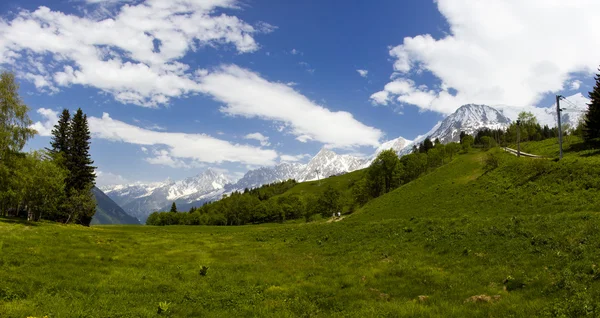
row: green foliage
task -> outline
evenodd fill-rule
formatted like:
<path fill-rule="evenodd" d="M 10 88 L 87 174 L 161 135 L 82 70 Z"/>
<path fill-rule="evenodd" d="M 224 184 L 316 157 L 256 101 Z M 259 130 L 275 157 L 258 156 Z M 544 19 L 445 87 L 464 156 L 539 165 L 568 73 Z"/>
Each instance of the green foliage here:
<path fill-rule="evenodd" d="M 200 270 L 199 271 L 199 275 L 202 276 L 206 276 L 209 268 L 210 267 L 202 265 Z"/>
<path fill-rule="evenodd" d="M 383 194 L 387 193 L 396 188 L 400 185 L 403 167 L 397 155 L 394 150 L 390 149 L 381 152 L 369 167 L 366 174 L 366 185 L 368 189 L 370 197 L 377 197 Z"/>
<path fill-rule="evenodd" d="M 498 146 L 497 145 L 496 141 L 492 138 L 488 136 L 483 136 L 481 139 L 481 143 L 486 151 L 487 150 L 488 150 L 496 146 Z"/>
<path fill-rule="evenodd" d="M 464 153 L 468 153 L 472 146 L 474 142 L 474 140 L 473 136 L 469 135 L 465 135 L 460 141 L 461 146 Z"/>
<path fill-rule="evenodd" d="M 588 106 L 588 110 L 585 117 L 585 123 L 583 127 L 583 136 L 586 143 L 592 147 L 596 147 L 600 146 L 600 74 L 598 74 L 594 77 L 596 82 L 592 92 L 589 93 L 590 103 Z"/>
<path fill-rule="evenodd" d="M 177 211 L 177 207 L 175 202 L 173 202 L 170 209 L 170 212 L 175 213 L 179 212 Z"/>
<path fill-rule="evenodd" d="M 60 117 L 58 123 L 54 127 L 52 131 L 52 135 L 50 143 L 51 147 L 50 151 L 52 155 L 56 155 L 60 154 L 63 158 L 63 159 L 68 157 L 70 147 L 71 125 L 71 118 L 70 113 L 68 109 L 63 109 Z"/>
<path fill-rule="evenodd" d="M 29 109 L 23 102 L 18 94 L 19 86 L 13 73 L 5 72 L 0 73 L 0 164 L 3 164 L 7 157 L 22 150 L 28 139 L 32 138 L 36 131 L 29 128 L 32 123 L 27 113 Z"/>
<path fill-rule="evenodd" d="M 169 313 L 169 310 L 171 303 L 167 302 L 159 302 L 157 312 L 157 314 L 165 314 Z"/>
<path fill-rule="evenodd" d="M 64 204 L 63 209 L 66 212 L 67 216 L 65 223 L 74 222 L 82 225 L 89 226 L 96 211 L 96 202 L 92 193 L 91 187 L 79 190 L 75 189 L 71 190 Z"/>
<path fill-rule="evenodd" d="M 69 139 L 69 148 L 67 158 L 67 166 L 70 172 L 68 183 L 69 189 L 74 189 L 78 191 L 85 189 L 90 189 L 95 183 L 95 176 L 94 171 L 95 167 L 92 166 L 93 162 L 89 153 L 91 136 L 87 121 L 87 115 L 83 114 L 82 110 L 79 108 L 73 117 L 71 124 L 71 135 Z"/>
<path fill-rule="evenodd" d="M 490 171 L 495 169 L 499 167 L 501 162 L 500 155 L 498 152 L 490 152 L 486 154 L 484 164 L 484 170 L 486 171 Z"/>

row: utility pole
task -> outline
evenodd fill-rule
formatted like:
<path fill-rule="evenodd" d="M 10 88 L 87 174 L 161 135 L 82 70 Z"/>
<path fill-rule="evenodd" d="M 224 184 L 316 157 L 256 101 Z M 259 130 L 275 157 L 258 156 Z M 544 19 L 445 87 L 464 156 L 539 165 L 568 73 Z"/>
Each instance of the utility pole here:
<path fill-rule="evenodd" d="M 516 121 L 517 125 L 517 156 L 520 157 L 520 125 L 521 121 L 519 120 Z"/>
<path fill-rule="evenodd" d="M 560 107 L 560 99 L 563 97 L 560 95 L 556 95 L 556 101 L 558 124 L 559 145 L 560 152 L 559 156 L 559 160 L 563 158 L 563 151 L 562 142 L 563 144 L 562 135 L 561 113 L 562 109 Z"/>

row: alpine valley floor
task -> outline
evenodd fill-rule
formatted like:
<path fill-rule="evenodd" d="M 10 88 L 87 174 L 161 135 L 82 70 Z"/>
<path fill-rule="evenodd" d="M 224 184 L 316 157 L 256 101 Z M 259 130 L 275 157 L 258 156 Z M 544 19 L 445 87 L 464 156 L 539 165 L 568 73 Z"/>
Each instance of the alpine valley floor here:
<path fill-rule="evenodd" d="M 399 317 L 528 317 L 541 316 L 570 317 L 600 314 L 600 192 L 600 158 L 591 152 L 568 150 L 564 161 L 518 158 L 493 148 L 488 152 L 474 152 L 456 157 L 452 162 L 371 202 L 339 222 L 288 223 L 232 227 L 181 226 L 94 226 L 90 228 L 43 223 L 29 223 L 14 219 L 0 219 L 0 317 L 159 317 L 308 317 L 312 316 Z M 553 146 L 549 144 L 525 145 L 525 149 L 549 149 Z M 200 274 L 201 266 L 209 266 L 205 276 Z M 495 157 L 497 165 L 490 165 L 490 156 Z M 323 186 L 335 178 L 323 179 Z"/>

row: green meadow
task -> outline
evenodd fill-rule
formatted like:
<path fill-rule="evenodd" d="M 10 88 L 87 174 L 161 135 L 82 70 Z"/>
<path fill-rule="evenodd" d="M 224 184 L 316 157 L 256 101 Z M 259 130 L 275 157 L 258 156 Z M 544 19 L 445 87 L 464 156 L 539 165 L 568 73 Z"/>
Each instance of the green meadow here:
<path fill-rule="evenodd" d="M 86 227 L 45 222 L 31 223 L 15 219 L 0 219 L 0 317 L 348 317 L 572 317 L 600 314 L 600 158 L 589 152 L 578 152 L 574 142 L 568 145 L 565 160 L 517 158 L 499 149 L 456 156 L 453 161 L 391 192 L 373 200 L 340 220 L 324 219 L 308 223 L 297 220 L 291 223 L 238 226 L 98 226 Z M 315 193 L 330 184 L 343 192 L 362 172 L 296 185 L 289 193 Z M 554 157 L 552 140 L 521 145 L 523 151 Z"/>

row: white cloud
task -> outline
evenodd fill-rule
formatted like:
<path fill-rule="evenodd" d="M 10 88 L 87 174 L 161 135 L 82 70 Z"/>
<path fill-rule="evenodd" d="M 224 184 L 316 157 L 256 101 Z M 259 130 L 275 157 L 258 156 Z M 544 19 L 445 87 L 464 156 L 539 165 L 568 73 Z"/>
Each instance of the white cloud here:
<path fill-rule="evenodd" d="M 40 136 L 50 136 L 52 130 L 57 123 L 59 119 L 58 112 L 50 109 L 44 108 L 38 108 L 37 113 L 44 117 L 44 120 L 36 122 L 29 127 L 36 130 Z"/>
<path fill-rule="evenodd" d="M 119 102 L 154 107 L 168 103 L 171 98 L 180 97 L 198 91 L 198 78 L 205 70 L 191 71 L 189 66 L 179 61 L 188 53 L 202 46 L 233 45 L 240 54 L 258 50 L 259 46 L 252 36 L 258 33 L 272 32 L 276 27 L 260 21 L 255 28 L 236 17 L 217 12 L 218 9 L 238 9 L 235 0 L 147 0 L 140 3 L 115 5 L 116 10 L 111 17 L 100 19 L 82 17 L 53 10 L 43 6 L 34 11 L 21 11 L 11 20 L 0 20 L 0 64 L 10 64 L 18 68 L 19 74 L 34 83 L 38 89 L 48 89 L 55 92 L 58 87 L 74 85 L 91 86 L 113 95 Z M 40 69 L 36 66 L 40 59 L 45 59 L 47 69 Z M 88 2 L 108 3 L 104 1 L 88 0 Z"/>
<path fill-rule="evenodd" d="M 294 50 L 293 48 L 290 52 L 290 54 L 295 55 L 303 55 L 303 53 L 298 50 L 294 48 Z"/>
<path fill-rule="evenodd" d="M 100 170 L 96 170 L 95 172 L 96 176 L 96 186 L 99 187 L 111 185 L 124 184 L 130 183 L 127 179 L 120 175 L 108 172 L 105 172 Z"/>
<path fill-rule="evenodd" d="M 155 164 L 162 164 L 177 167 L 192 167 L 202 163 L 238 162 L 243 164 L 266 165 L 273 165 L 278 156 L 275 151 L 247 145 L 235 144 L 203 134 L 193 134 L 153 131 L 125 123 L 112 118 L 105 112 L 101 118 L 93 117 L 88 118 L 91 132 L 94 138 L 99 138 L 113 141 L 122 142 L 144 146 L 163 146 L 164 148 L 153 151 L 154 156 L 145 159 L 149 162 Z"/>
<path fill-rule="evenodd" d="M 442 113 L 451 113 L 464 103 L 481 103 L 491 105 L 505 104 L 517 107 L 534 104 L 540 101 L 546 93 L 564 90 L 577 73 L 592 74 L 600 63 L 600 58 L 596 52 L 600 51 L 600 38 L 595 34 L 600 27 L 600 21 L 595 17 L 600 10 L 600 2 L 593 0 L 552 1 L 542 0 L 491 0 L 483 2 L 475 2 L 468 0 L 438 0 L 436 4 L 450 26 L 450 34 L 438 40 L 428 34 L 405 38 L 402 44 L 390 49 L 390 55 L 395 59 L 393 79 L 407 85 L 406 89 L 395 92 L 389 86 L 371 96 L 373 103 L 386 104 L 392 101 L 415 105 L 423 110 L 430 110 Z M 440 80 L 442 85 L 434 87 L 423 87 L 408 81 L 411 76 L 427 70 Z"/>
<path fill-rule="evenodd" d="M 212 96 L 216 100 L 225 104 L 221 109 L 223 113 L 251 118 L 255 117 L 284 123 L 288 125 L 291 133 L 305 141 L 310 140 L 320 141 L 335 148 L 346 148 L 358 146 L 370 146 L 377 147 L 383 134 L 379 129 L 367 126 L 355 119 L 350 113 L 343 111 L 331 111 L 326 108 L 315 103 L 285 84 L 269 82 L 253 72 L 234 65 L 224 66 L 203 78 L 200 85 L 203 92 Z"/>
<path fill-rule="evenodd" d="M 579 80 L 575 80 L 571 82 L 570 90 L 571 89 L 572 90 L 579 90 L 581 86 L 582 82 Z"/>
<path fill-rule="evenodd" d="M 359 69 L 355 70 L 358 72 L 360 76 L 366 78 L 368 74 L 368 70 Z"/>
<path fill-rule="evenodd" d="M 248 134 L 243 138 L 247 139 L 251 139 L 259 141 L 261 146 L 270 146 L 269 137 L 265 136 L 260 133 L 256 132 L 257 133 L 252 133 Z"/>
<path fill-rule="evenodd" d="M 142 152 L 147 153 L 148 153 L 148 149 L 146 147 L 142 147 L 140 148 Z"/>
<path fill-rule="evenodd" d="M 302 161 L 306 158 L 310 158 L 312 156 L 308 154 L 300 154 L 298 155 L 281 155 L 280 158 L 281 162 L 297 162 Z"/>

